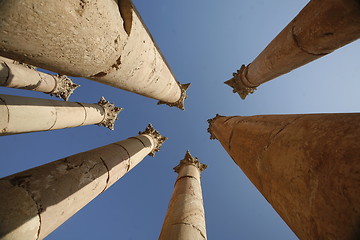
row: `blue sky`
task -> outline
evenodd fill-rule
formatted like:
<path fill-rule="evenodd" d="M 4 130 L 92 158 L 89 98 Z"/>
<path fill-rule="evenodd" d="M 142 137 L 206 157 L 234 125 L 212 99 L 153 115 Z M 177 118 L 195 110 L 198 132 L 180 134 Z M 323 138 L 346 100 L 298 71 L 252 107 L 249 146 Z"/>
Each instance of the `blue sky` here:
<path fill-rule="evenodd" d="M 214 117 L 216 113 L 223 115 L 246 115 L 310 113 L 359 112 L 360 41 L 354 42 L 327 56 L 260 86 L 256 92 L 244 101 L 224 84 L 241 65 L 251 62 L 309 1 L 263 0 L 244 1 L 234 0 L 212 1 L 200 0 L 196 1 L 135 0 L 133 1 L 180 83 L 193 83 L 189 89 L 184 112 L 162 105 L 156 105 L 157 101 L 84 79 L 74 79 L 80 86 L 69 101 L 95 103 L 103 96 L 123 109 L 113 131 L 97 126 L 88 126 L 43 132 L 0 137 L 2 164 L 0 177 L 5 176 L 62 158 L 134 136 L 151 122 L 158 131 L 169 138 L 155 158 L 147 157 L 135 168 L 56 230 L 46 239 L 89 239 L 110 239 L 142 240 L 158 238 L 176 177 L 172 169 L 183 157 L 187 149 L 209 167 L 202 174 L 202 183 L 208 239 L 298 239 L 287 226 L 227 154 L 218 141 L 209 141 L 207 119 Z M 22 90 L 1 88 L 0 93 L 45 98 L 52 98 L 44 94 Z"/>

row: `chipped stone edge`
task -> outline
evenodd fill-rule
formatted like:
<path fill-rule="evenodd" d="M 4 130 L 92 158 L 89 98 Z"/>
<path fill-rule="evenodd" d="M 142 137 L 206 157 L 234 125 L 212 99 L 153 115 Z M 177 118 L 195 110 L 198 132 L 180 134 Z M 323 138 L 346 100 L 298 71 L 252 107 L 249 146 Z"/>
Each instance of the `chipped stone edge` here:
<path fill-rule="evenodd" d="M 71 79 L 65 75 L 61 75 L 59 74 L 57 75 L 53 75 L 51 76 L 55 79 L 56 85 L 53 91 L 49 93 L 52 97 L 53 95 L 60 98 L 61 98 L 67 102 L 70 96 L 74 91 L 74 90 L 80 86 L 80 85 L 73 83 Z"/>
<path fill-rule="evenodd" d="M 103 97 L 102 96 L 98 103 L 104 110 L 104 119 L 99 123 L 97 125 L 101 126 L 101 125 L 106 127 L 110 129 L 110 130 L 114 130 L 114 124 L 117 119 L 118 119 L 118 114 L 124 109 L 122 108 L 116 107 L 116 106 L 108 101 Z"/>
<path fill-rule="evenodd" d="M 24 67 L 34 70 L 38 69 L 37 68 L 37 67 L 31 65 L 21 62 L 14 60 L 13 59 L 13 64 L 25 66 Z"/>
<path fill-rule="evenodd" d="M 239 70 L 238 69 L 236 73 L 233 73 L 233 78 L 232 78 L 229 80 L 224 82 L 224 83 L 233 88 L 233 93 L 238 93 L 242 100 L 243 99 L 244 100 L 249 94 L 253 94 L 254 92 L 257 88 L 255 87 L 251 87 L 247 86 L 244 82 L 245 79 L 248 83 L 248 81 L 246 78 L 246 73 L 249 65 L 245 67 L 244 63 Z"/>
<path fill-rule="evenodd" d="M 149 123 L 149 124 L 145 130 L 146 131 L 141 132 L 140 130 L 139 134 L 141 135 L 142 134 L 149 135 L 154 140 L 155 144 L 152 150 L 148 155 L 154 157 L 156 152 L 160 151 L 161 148 L 163 143 L 168 139 L 167 137 L 163 136 L 153 127 L 151 123 Z"/>
<path fill-rule="evenodd" d="M 219 117 L 222 117 L 222 115 L 216 114 L 217 115 L 213 118 L 207 120 L 208 124 L 209 122 L 209 126 L 207 130 L 207 131 L 210 135 L 210 139 L 212 140 L 217 138 L 215 136 L 211 131 L 211 125 L 213 121 Z"/>
<path fill-rule="evenodd" d="M 189 150 L 187 150 L 183 160 L 181 160 L 179 164 L 177 166 L 173 168 L 176 173 L 179 173 L 182 166 L 187 165 L 192 165 L 198 168 L 200 172 L 204 171 L 208 166 L 205 164 L 200 163 L 197 157 L 194 158 L 191 154 Z"/>
<path fill-rule="evenodd" d="M 182 84 L 178 83 L 181 90 L 181 95 L 178 101 L 174 102 L 175 103 L 171 103 L 165 102 L 160 100 L 157 104 L 159 105 L 161 104 L 165 104 L 171 107 L 176 107 L 182 110 L 185 110 L 184 102 L 188 97 L 187 93 L 186 92 L 189 87 L 191 84 L 192 83 Z"/>

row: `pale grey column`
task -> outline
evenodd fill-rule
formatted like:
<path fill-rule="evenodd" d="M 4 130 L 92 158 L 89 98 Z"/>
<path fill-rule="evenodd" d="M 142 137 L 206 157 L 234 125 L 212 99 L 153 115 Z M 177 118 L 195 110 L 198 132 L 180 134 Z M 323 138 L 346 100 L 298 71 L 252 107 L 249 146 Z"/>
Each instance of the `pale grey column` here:
<path fill-rule="evenodd" d="M 161 136 L 150 124 L 145 131 L 134 137 L 62 159 L 0 179 L 0 240 L 7 240 L 21 239 L 28 240 L 35 240 L 44 238 L 93 199 L 108 188 L 138 164 L 148 154 L 152 156 L 159 150 L 166 137 Z"/>
<path fill-rule="evenodd" d="M 208 166 L 199 162 L 197 158 L 192 157 L 188 150 L 183 160 L 181 160 L 179 165 L 174 168 L 178 175 L 170 202 L 161 232 L 159 240 L 202 240 L 207 239 L 206 232 L 205 217 L 200 178 L 200 173 Z"/>
<path fill-rule="evenodd" d="M 71 79 L 64 75 L 52 75 L 37 71 L 36 68 L 29 65 L 23 64 L 13 60 L 2 57 L 0 57 L 0 86 L 12 88 L 16 88 L 20 89 L 31 90 L 46 93 L 61 98 L 67 101 L 70 96 L 73 92 L 80 85 L 73 83 Z"/>
<path fill-rule="evenodd" d="M 115 106 L 107 101 L 102 97 L 97 104 L 92 104 L 73 102 L 67 102 L 52 100 L 6 95 L 0 95 L 0 135 L 6 135 L 24 133 L 28 132 L 43 131 L 81 126 L 93 124 L 102 125 L 113 130 L 115 121 L 118 114 L 122 109 Z"/>
<path fill-rule="evenodd" d="M 0 6 L 0 55 L 61 74 L 78 77 L 82 77 L 156 99 L 163 103 L 183 109 L 188 85 L 181 85 L 175 78 L 159 49 L 135 8 L 130 0 L 116 1 L 112 0 L 82 1 L 65 0 L 61 1 L 35 0 L 25 0 L 21 1 L 3 0 Z"/>

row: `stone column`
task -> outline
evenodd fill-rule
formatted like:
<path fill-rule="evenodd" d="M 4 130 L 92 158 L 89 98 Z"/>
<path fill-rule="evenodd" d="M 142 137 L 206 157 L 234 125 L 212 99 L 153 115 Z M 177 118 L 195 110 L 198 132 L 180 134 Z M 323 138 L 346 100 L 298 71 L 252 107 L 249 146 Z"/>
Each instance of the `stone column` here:
<path fill-rule="evenodd" d="M 233 88 L 233 92 L 237 92 L 243 100 L 249 93 L 253 93 L 257 86 L 291 71 L 316 59 L 326 55 L 343 46 L 353 41 L 357 40 L 360 36 L 360 2 L 357 0 L 311 0 L 301 11 L 271 42 L 256 58 L 252 63 L 246 66 L 244 64 L 237 72 L 233 74 L 233 78 L 224 82 Z"/>
<path fill-rule="evenodd" d="M 178 174 L 173 193 L 168 208 L 159 239 L 160 240 L 202 240 L 207 239 L 206 234 L 205 217 L 200 178 L 200 173 L 208 166 L 199 162 L 197 158 L 192 157 L 192 156 L 188 150 L 184 158 L 174 169 Z"/>
<path fill-rule="evenodd" d="M 177 82 L 167 63 L 135 8 L 130 0 L 119 0 L 77 1 L 67 0 L 63 1 L 29 0 L 20 1 L 4 0 L 0 6 L 0 48 L 0 55 L 22 62 L 65 75 L 86 78 L 159 100 L 164 103 L 183 109 L 188 85 L 182 85 Z"/>
<path fill-rule="evenodd" d="M 92 104 L 73 102 L 67 102 L 52 100 L 6 95 L 0 95 L 0 135 L 6 135 L 24 133 L 28 132 L 43 131 L 81 126 L 93 124 L 102 125 L 113 130 L 114 128 L 114 124 L 118 114 L 122 109 L 115 106 L 107 101 L 102 97 L 98 103 L 99 104 Z"/>
<path fill-rule="evenodd" d="M 50 94 L 62 98 L 67 101 L 70 96 L 73 92 L 79 85 L 73 83 L 71 79 L 64 75 L 52 75 L 37 71 L 35 67 L 17 62 L 6 58 L 0 57 L 0 86 L 14 88 L 37 91 Z"/>
<path fill-rule="evenodd" d="M 360 215 L 360 113 L 355 113 L 333 114 L 276 115 L 243 117 L 237 116 L 229 117 L 217 116 L 211 120 L 209 128 L 212 138 L 217 138 L 226 151 L 283 219 L 300 239 L 359 239 L 360 233 L 359 223 Z"/>
<path fill-rule="evenodd" d="M 112 185 L 140 162 L 148 154 L 152 156 L 158 151 L 166 138 L 160 135 L 150 124 L 145 131 L 134 137 L 62 159 L 0 179 L 0 240 L 17 239 L 35 240 L 44 238 L 93 199 Z"/>

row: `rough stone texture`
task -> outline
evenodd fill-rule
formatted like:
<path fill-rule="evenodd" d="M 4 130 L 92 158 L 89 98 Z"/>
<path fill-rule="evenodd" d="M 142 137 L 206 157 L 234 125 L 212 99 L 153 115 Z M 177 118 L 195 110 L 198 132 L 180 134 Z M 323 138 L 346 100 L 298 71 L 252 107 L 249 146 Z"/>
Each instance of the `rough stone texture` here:
<path fill-rule="evenodd" d="M 323 56 L 359 38 L 360 36 L 360 1 L 356 0 L 311 0 L 300 12 L 271 42 L 256 58 L 253 62 L 246 67 L 242 67 L 239 73 L 235 73 L 234 78 L 226 82 L 226 83 L 234 88 L 240 95 L 242 89 L 248 88 L 251 89 L 303 65 Z"/>
<path fill-rule="evenodd" d="M 360 239 L 360 160 L 360 113 L 351 114 L 276 115 L 243 117 L 226 117 L 218 116 L 210 121 L 209 129 L 212 134 L 222 145 L 232 158 L 283 219 L 300 239 Z"/>
<path fill-rule="evenodd" d="M 31 0 L 18 1 L 2 0 L 0 6 L 0 55 L 65 75 L 87 78 L 119 88 L 170 103 L 175 103 L 180 100 L 182 93 L 180 85 L 175 78 L 135 9 L 130 0 L 83 0 L 75 1 L 65 0 L 61 1 Z"/>
<path fill-rule="evenodd" d="M 140 162 L 155 147 L 154 140 L 150 135 L 140 135 L 128 139 L 75 155 L 28 170 L 0 179 L 0 225 L 0 239 L 5 240 L 21 239 L 32 240 L 44 238 L 79 210 L 114 183 Z"/>
<path fill-rule="evenodd" d="M 0 95 L 0 135 L 8 135 L 28 132 L 43 131 L 81 126 L 93 124 L 101 124 L 108 117 L 101 105 L 97 104 L 91 104 L 72 102 L 67 102 L 52 100 L 7 95 Z"/>
<path fill-rule="evenodd" d="M 67 101 L 70 96 L 73 92 L 79 85 L 73 83 L 71 79 L 63 75 L 52 75 L 37 71 L 36 69 L 27 67 L 22 64 L 7 58 L 0 57 L 0 86 L 30 90 L 46 93 L 60 97 Z"/>
<path fill-rule="evenodd" d="M 202 240 L 207 239 L 206 234 L 205 218 L 200 179 L 200 172 L 206 168 L 207 166 L 198 162 L 197 158 L 193 158 L 188 151 L 185 157 L 178 166 L 174 168 L 178 175 L 175 185 L 173 194 L 169 204 L 167 212 L 161 232 L 159 240 Z"/>

